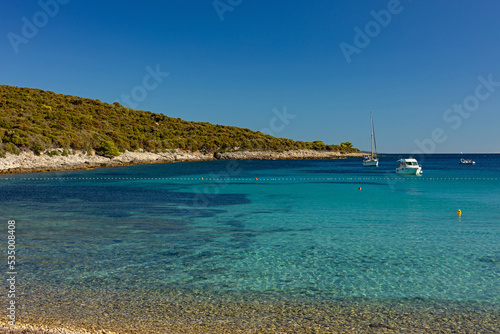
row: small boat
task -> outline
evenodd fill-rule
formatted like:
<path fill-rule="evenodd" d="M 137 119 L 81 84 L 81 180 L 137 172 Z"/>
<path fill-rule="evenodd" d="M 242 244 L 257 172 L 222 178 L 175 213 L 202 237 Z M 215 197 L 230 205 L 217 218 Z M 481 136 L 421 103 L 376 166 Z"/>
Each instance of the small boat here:
<path fill-rule="evenodd" d="M 378 167 L 378 161 L 376 148 L 376 144 L 374 132 L 373 120 L 372 111 L 370 111 L 371 119 L 371 154 L 363 157 L 363 166 L 374 167 Z M 375 155 L 374 152 L 374 145 L 375 147 Z"/>
<path fill-rule="evenodd" d="M 368 167 L 378 167 L 378 158 L 373 158 L 369 156 L 364 156 L 363 159 L 363 166 Z"/>
<path fill-rule="evenodd" d="M 410 157 L 410 158 L 406 159 L 402 159 L 398 160 L 398 165 L 396 169 L 396 173 L 400 174 L 411 175 L 421 175 L 422 173 L 422 168 L 418 163 L 416 159 Z"/>
<path fill-rule="evenodd" d="M 467 159 L 461 158 L 459 162 L 459 164 L 473 164 L 471 165 L 476 164 L 474 163 L 476 162 L 471 159 Z"/>

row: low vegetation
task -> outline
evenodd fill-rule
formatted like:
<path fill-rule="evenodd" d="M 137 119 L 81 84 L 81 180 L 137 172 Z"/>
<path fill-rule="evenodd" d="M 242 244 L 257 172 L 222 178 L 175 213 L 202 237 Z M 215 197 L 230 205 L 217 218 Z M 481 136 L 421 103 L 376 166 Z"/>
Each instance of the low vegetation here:
<path fill-rule="evenodd" d="M 301 149 L 323 150 L 345 152 L 360 152 L 348 142 L 338 145 L 325 145 L 322 141 L 305 142 L 282 138 L 276 138 L 272 136 L 242 128 L 187 121 L 152 112 L 129 109 L 117 103 L 109 104 L 96 100 L 59 94 L 44 90 L 0 85 L 0 156 L 4 156 L 5 152 L 18 153 L 24 149 L 33 151 L 37 154 L 44 152 L 54 152 L 58 149 L 68 152 L 78 150 L 89 153 L 93 151 L 104 156 L 118 156 L 120 152 L 142 150 L 152 152 L 165 152 L 177 149 L 189 151 L 216 152 L 231 150 L 259 150 L 277 151 Z"/>

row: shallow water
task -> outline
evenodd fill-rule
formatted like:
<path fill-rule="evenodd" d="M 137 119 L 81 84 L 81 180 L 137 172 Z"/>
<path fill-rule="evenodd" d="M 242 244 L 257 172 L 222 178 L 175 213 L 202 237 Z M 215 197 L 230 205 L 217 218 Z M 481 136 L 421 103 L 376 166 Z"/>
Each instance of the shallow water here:
<path fill-rule="evenodd" d="M 147 165 L 77 171 L 0 176 L 0 204 L 3 220 L 16 219 L 18 290 L 21 319 L 58 319 L 62 324 L 80 322 L 82 326 L 101 321 L 104 326 L 121 326 L 152 331 L 153 322 L 170 329 L 164 315 L 177 319 L 176 326 L 185 322 L 193 325 L 192 314 L 198 309 L 200 313 L 195 319 L 205 319 L 207 305 L 219 305 L 220 310 L 230 307 L 247 311 L 236 317 L 248 319 L 250 329 L 261 321 L 248 316 L 247 308 L 252 304 L 274 308 L 285 301 L 307 314 L 307 309 L 322 313 L 340 304 L 371 313 L 380 307 L 392 310 L 410 307 L 410 318 L 426 319 L 430 315 L 425 310 L 453 310 L 452 314 L 459 314 L 461 310 L 473 318 L 480 312 L 487 319 L 500 310 L 500 227 L 500 155 L 475 155 L 476 166 L 458 165 L 459 155 L 431 155 L 419 158 L 425 174 L 419 177 L 398 176 L 394 172 L 397 156 L 382 157 L 378 168 L 362 167 L 360 159 L 330 160 L 237 161 L 195 162 Z M 193 312 L 179 311 L 178 317 L 173 317 L 173 300 L 180 300 Z M 145 304 L 151 307 L 149 315 L 140 315 Z M 155 303 L 169 304 L 170 308 L 154 308 Z M 283 319 L 266 317 L 278 323 Z"/>

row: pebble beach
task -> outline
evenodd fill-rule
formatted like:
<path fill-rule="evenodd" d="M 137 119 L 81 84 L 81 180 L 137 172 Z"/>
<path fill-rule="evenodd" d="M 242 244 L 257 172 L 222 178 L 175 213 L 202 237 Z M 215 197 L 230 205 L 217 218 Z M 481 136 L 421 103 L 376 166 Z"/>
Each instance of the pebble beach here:
<path fill-rule="evenodd" d="M 139 301 L 132 302 L 124 295 L 113 302 L 113 307 L 101 312 L 89 312 L 90 304 L 80 315 L 74 314 L 72 319 L 67 318 L 68 314 L 42 314 L 30 308 L 29 314 L 25 313 L 26 321 L 21 320 L 19 325 L 13 328 L 5 324 L 0 325 L 0 333 L 67 334 L 164 333 L 338 333 L 497 333 L 500 329 L 498 322 L 500 316 L 499 312 L 488 312 L 476 310 L 470 305 L 455 303 L 444 306 L 436 304 L 432 307 L 416 300 L 411 306 L 392 301 L 377 305 L 371 305 L 359 300 L 344 300 L 332 302 L 321 302 L 277 300 L 272 298 L 256 299 L 250 297 L 246 299 L 232 297 L 221 300 L 212 296 L 205 296 L 200 300 L 199 295 L 196 301 L 183 298 L 150 298 L 139 305 Z"/>

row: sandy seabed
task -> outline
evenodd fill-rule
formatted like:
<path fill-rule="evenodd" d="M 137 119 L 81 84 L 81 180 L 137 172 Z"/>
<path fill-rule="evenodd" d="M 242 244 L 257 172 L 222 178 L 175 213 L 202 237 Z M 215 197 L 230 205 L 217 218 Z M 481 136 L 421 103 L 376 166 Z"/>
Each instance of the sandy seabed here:
<path fill-rule="evenodd" d="M 302 301 L 284 300 L 282 296 L 259 297 L 251 296 L 247 297 L 237 296 L 212 297 L 204 294 L 187 296 L 175 293 L 139 296 L 135 294 L 111 293 L 105 297 L 88 295 L 83 299 L 72 301 L 63 296 L 51 302 L 48 297 L 40 297 L 20 307 L 16 328 L 8 326 L 6 317 L 0 321 L 0 333 L 75 334 L 99 333 L 103 334 L 122 333 L 297 333 L 500 333 L 500 311 L 497 306 L 486 307 L 478 304 L 463 302 L 445 302 L 416 299 L 412 300 L 387 300 L 375 303 L 360 299 L 347 299 L 331 301 L 305 299 Z"/>

